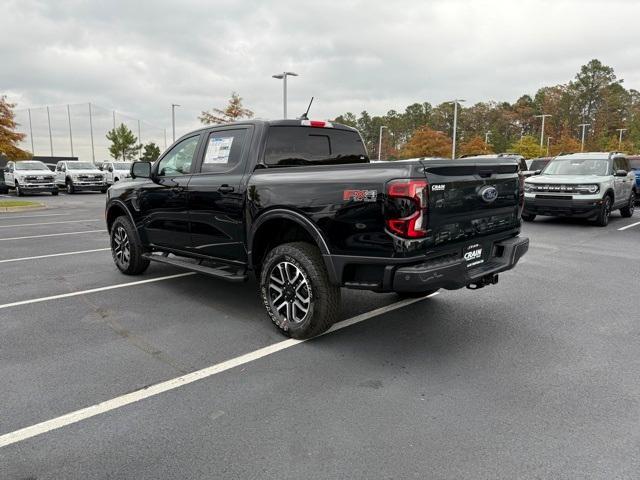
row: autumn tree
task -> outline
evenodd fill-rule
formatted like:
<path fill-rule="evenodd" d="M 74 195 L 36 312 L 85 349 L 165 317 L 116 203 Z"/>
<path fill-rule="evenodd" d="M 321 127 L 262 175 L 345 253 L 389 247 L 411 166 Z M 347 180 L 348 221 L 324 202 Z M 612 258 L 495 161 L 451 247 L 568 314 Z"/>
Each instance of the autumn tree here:
<path fill-rule="evenodd" d="M 549 146 L 549 153 L 551 156 L 555 156 L 561 153 L 576 153 L 581 151 L 581 142 L 567 133 L 566 132 L 561 135 L 559 139 L 552 139 Z"/>
<path fill-rule="evenodd" d="M 142 161 L 154 162 L 159 157 L 161 152 L 159 147 L 153 142 L 149 142 L 144 146 L 141 158 Z"/>
<path fill-rule="evenodd" d="M 253 118 L 254 112 L 244 107 L 242 103 L 242 99 L 236 92 L 232 92 L 231 97 L 228 102 L 228 105 L 223 109 L 214 108 L 210 111 L 202 111 L 200 116 L 198 117 L 201 122 L 206 125 L 229 123 L 245 118 Z"/>
<path fill-rule="evenodd" d="M 120 124 L 117 128 L 111 130 L 106 134 L 106 138 L 111 142 L 109 149 L 110 154 L 115 160 L 128 161 L 133 160 L 138 154 L 143 145 L 138 144 L 138 139 L 128 127 L 124 124 Z"/>
<path fill-rule="evenodd" d="M 24 159 L 31 158 L 31 154 L 28 152 L 19 148 L 17 144 L 27 136 L 16 131 L 18 125 L 15 120 L 15 115 L 14 110 L 15 104 L 7 102 L 6 96 L 2 95 L 0 98 L 0 153 L 11 159 Z"/>
<path fill-rule="evenodd" d="M 479 155 L 483 154 L 494 153 L 490 145 L 486 143 L 483 138 L 478 135 L 472 137 L 468 140 L 461 142 L 460 146 L 459 155 Z"/>
<path fill-rule="evenodd" d="M 546 153 L 546 149 L 541 148 L 537 139 L 532 136 L 526 135 L 511 145 L 510 150 L 512 152 L 523 156 L 528 159 L 529 158 L 534 158 L 544 156 Z"/>
<path fill-rule="evenodd" d="M 429 157 L 450 157 L 452 148 L 452 140 L 441 131 L 436 131 L 426 126 L 418 128 L 403 148 L 400 155 L 404 158 Z"/>

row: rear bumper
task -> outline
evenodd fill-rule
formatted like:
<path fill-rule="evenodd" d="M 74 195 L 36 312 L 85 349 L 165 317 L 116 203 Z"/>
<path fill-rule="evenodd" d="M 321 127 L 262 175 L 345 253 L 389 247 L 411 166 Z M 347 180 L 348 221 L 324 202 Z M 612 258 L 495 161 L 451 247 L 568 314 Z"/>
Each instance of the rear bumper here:
<path fill-rule="evenodd" d="M 324 257 L 330 278 L 334 284 L 350 288 L 371 290 L 379 292 L 417 292 L 442 288 L 453 290 L 472 285 L 485 285 L 487 279 L 499 273 L 513 268 L 528 249 L 530 239 L 518 236 L 516 232 L 506 235 L 502 233 L 448 245 L 430 252 L 424 257 L 389 258 L 328 255 Z M 483 253 L 478 257 L 474 255 L 479 249 Z M 473 256 L 465 260 L 465 254 Z"/>
<path fill-rule="evenodd" d="M 524 213 L 527 214 L 551 216 L 571 217 L 580 218 L 591 218 L 595 217 L 599 214 L 602 203 L 602 199 L 593 200 L 559 199 L 561 200 L 551 199 L 525 198 Z"/>
<path fill-rule="evenodd" d="M 494 275 L 512 269 L 529 249 L 529 239 L 525 237 L 515 237 L 510 239 L 494 243 L 488 257 L 480 264 L 470 267 L 468 262 L 463 259 L 453 260 L 441 265 L 435 265 L 431 262 L 398 268 L 395 272 L 393 283 L 393 290 L 399 292 L 417 292 L 441 288 L 453 290 L 468 286 L 481 287 L 488 283 L 495 283 Z"/>

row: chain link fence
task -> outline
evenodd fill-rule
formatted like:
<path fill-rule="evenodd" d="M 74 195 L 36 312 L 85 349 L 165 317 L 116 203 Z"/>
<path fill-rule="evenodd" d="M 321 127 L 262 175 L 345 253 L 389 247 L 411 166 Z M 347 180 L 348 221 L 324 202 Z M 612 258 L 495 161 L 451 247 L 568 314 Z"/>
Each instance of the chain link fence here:
<path fill-rule="evenodd" d="M 77 157 L 82 161 L 104 162 L 111 158 L 108 150 L 110 142 L 105 138 L 108 131 L 121 124 L 125 124 L 134 134 L 142 145 L 153 142 L 163 151 L 167 146 L 167 130 L 146 122 L 94 104 L 85 103 L 81 104 L 49 106 L 25 109 L 15 111 L 19 131 L 27 135 L 19 146 L 37 156 L 66 157 Z"/>

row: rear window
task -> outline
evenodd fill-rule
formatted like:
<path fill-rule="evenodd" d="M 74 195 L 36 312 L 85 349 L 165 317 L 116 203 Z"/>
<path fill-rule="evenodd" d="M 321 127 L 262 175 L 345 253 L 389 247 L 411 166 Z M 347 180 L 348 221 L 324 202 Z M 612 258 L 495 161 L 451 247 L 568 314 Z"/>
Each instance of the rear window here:
<path fill-rule="evenodd" d="M 288 126 L 271 126 L 269 130 L 265 153 L 265 164 L 271 166 L 322 165 L 356 163 L 367 163 L 368 159 L 366 151 L 359 134 L 354 131 L 341 130 L 329 128 L 323 128 Z"/>
<path fill-rule="evenodd" d="M 640 170 L 640 159 L 629 159 L 629 162 L 631 169 L 636 170 Z"/>
<path fill-rule="evenodd" d="M 538 170 L 542 170 L 549 162 L 549 160 L 533 160 L 530 165 L 529 169 L 533 171 Z"/>

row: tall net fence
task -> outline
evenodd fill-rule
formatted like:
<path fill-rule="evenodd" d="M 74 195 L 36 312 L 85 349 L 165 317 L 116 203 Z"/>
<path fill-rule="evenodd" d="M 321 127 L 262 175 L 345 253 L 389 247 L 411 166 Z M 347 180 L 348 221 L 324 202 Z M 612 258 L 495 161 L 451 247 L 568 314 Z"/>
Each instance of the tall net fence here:
<path fill-rule="evenodd" d="M 18 131 L 27 135 L 21 143 L 21 148 L 30 151 L 36 156 L 56 156 L 61 157 L 74 156 L 83 161 L 103 162 L 111 158 L 108 150 L 110 143 L 106 136 L 108 131 L 121 124 L 125 124 L 138 139 L 138 143 L 146 144 L 153 142 L 163 151 L 167 146 L 166 130 L 152 124 L 94 104 L 85 104 L 62 105 L 15 110 Z"/>

